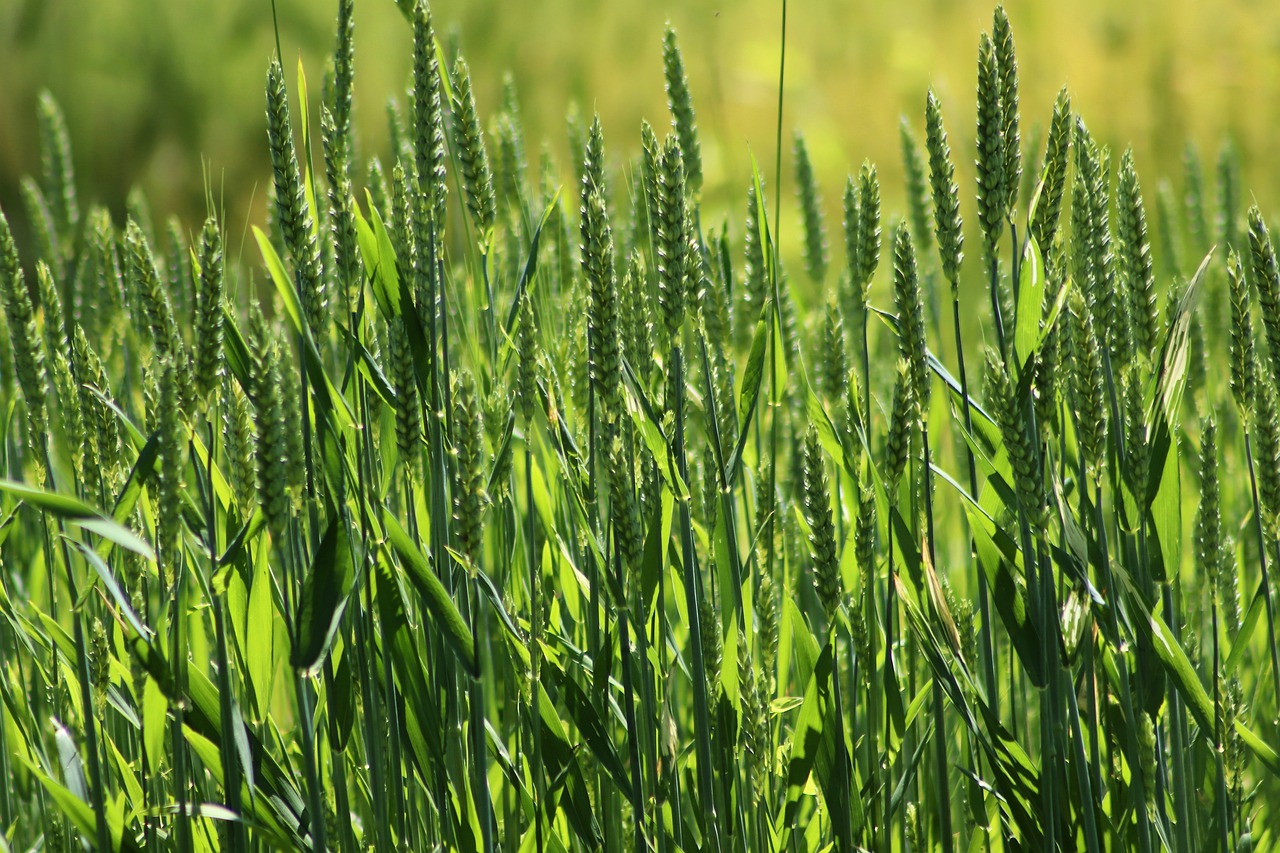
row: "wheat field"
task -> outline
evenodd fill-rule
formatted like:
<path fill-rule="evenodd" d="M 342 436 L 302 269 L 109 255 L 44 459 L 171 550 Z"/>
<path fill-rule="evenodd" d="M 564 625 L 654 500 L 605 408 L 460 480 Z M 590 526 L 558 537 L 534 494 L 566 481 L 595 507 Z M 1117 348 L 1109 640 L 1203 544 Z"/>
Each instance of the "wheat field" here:
<path fill-rule="evenodd" d="M 576 110 L 555 145 L 528 142 L 522 94 L 538 81 L 510 78 L 496 103 L 480 107 L 464 38 L 441 37 L 425 0 L 396 0 L 413 47 L 411 85 L 387 106 L 389 147 L 369 148 L 356 135 L 354 0 L 338 0 L 332 55 L 319 67 L 264 53 L 267 220 L 239 222 L 211 183 L 202 223 L 185 222 L 133 192 L 122 214 L 81 198 L 67 115 L 46 91 L 31 123 L 41 162 L 0 222 L 0 851 L 644 851 L 1269 850 L 1277 838 L 1280 688 L 1274 580 L 1280 553 L 1280 269 L 1268 219 L 1242 175 L 1266 170 L 1230 143 L 1205 155 L 1188 143 L 1172 179 L 1095 136 L 1067 86 L 1033 103 L 1020 77 L 1046 57 L 1015 47 L 1015 21 L 999 6 L 976 39 L 972 107 L 926 85 L 892 135 L 893 164 L 852 163 L 839 185 L 822 181 L 805 126 L 786 123 L 788 54 L 779 52 L 773 163 L 742 156 L 732 177 L 699 123 L 700 92 L 674 27 L 649 34 L 667 110 L 628 128 Z M 732 208 L 703 200 L 734 185 Z"/>

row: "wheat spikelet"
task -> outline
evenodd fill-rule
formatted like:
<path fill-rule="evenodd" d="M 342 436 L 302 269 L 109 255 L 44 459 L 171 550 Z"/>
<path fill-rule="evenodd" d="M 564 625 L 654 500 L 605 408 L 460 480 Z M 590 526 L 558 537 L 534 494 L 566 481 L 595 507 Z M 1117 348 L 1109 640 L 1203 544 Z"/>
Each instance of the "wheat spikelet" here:
<path fill-rule="evenodd" d="M 224 276 L 224 266 L 221 234 L 216 219 L 211 217 L 205 222 L 201 235 L 199 258 L 200 273 L 194 336 L 194 383 L 198 398 L 204 402 L 214 392 L 220 380 L 222 364 Z"/>
<path fill-rule="evenodd" d="M 691 95 L 681 53 L 677 41 L 675 30 L 668 24 L 663 36 L 663 63 L 668 105 L 673 117 L 673 124 L 683 158 L 685 177 L 688 190 L 695 193 L 701 188 L 703 175 L 701 153 Z"/>
<path fill-rule="evenodd" d="M 1117 190 L 1118 241 L 1121 252 L 1121 260 L 1129 302 L 1130 313 L 1138 351 L 1153 358 L 1158 349 L 1159 322 L 1154 270 L 1140 185 L 1133 159 L 1132 149 L 1128 148 L 1122 159 Z"/>
<path fill-rule="evenodd" d="M 979 47 L 977 97 L 977 132 L 978 152 L 977 169 L 978 219 L 984 238 L 984 252 L 987 258 L 995 258 L 995 250 L 1004 222 L 1008 197 L 1004 179 L 1006 164 L 1006 153 L 1004 139 L 1004 118 L 1000 98 L 1001 90 L 1000 71 L 995 45 L 989 35 L 984 33 L 981 38 Z"/>
<path fill-rule="evenodd" d="M 497 204 L 492 175 L 484 142 L 483 131 L 477 111 L 469 67 L 461 57 L 455 62 L 453 75 L 455 90 L 455 141 L 468 209 L 482 235 L 494 226 Z"/>
<path fill-rule="evenodd" d="M 894 234 L 894 300 L 899 322 L 899 349 L 901 357 L 909 367 L 911 379 L 911 395 L 918 414 L 923 419 L 927 419 L 930 399 L 930 388 L 924 308 L 915 255 L 910 232 L 904 224 L 899 224 Z"/>
<path fill-rule="evenodd" d="M 37 124 L 40 141 L 41 161 L 41 176 L 44 192 L 50 203 L 50 209 L 60 238 L 69 243 L 73 238 L 80 219 L 80 213 L 75 185 L 70 139 L 64 115 L 52 94 L 46 89 L 40 91 L 37 103 Z"/>
<path fill-rule="evenodd" d="M 413 128 L 412 151 L 418 189 L 438 235 L 443 232 L 445 225 L 447 190 L 446 162 L 447 158 L 441 73 L 436 54 L 436 43 L 429 3 L 418 2 L 413 15 L 413 61 L 412 82 Z"/>
<path fill-rule="evenodd" d="M 954 178 L 954 167 L 943 121 L 940 103 L 931 88 L 926 97 L 926 143 L 929 159 L 929 167 L 936 235 L 943 274 L 950 285 L 953 298 L 958 298 L 958 287 L 960 270 L 963 259 L 963 222 L 960 212 L 959 189 Z"/>
<path fill-rule="evenodd" d="M 468 372 L 455 375 L 455 386 L 453 396 L 454 458 L 453 527 L 460 552 L 470 561 L 473 572 L 481 555 L 483 524 L 482 514 L 489 500 L 484 485 L 483 454 L 483 420 L 475 398 L 474 381 Z"/>
<path fill-rule="evenodd" d="M 932 232 L 929 226 L 931 216 L 930 207 L 930 190 L 927 182 L 926 167 L 918 142 L 912 133 L 906 118 L 902 117 L 899 123 L 899 135 L 905 175 L 908 216 L 913 240 L 925 252 L 931 248 Z"/>
<path fill-rule="evenodd" d="M 825 278 L 827 267 L 827 254 L 825 228 L 822 221 L 821 202 L 813 169 L 803 135 L 797 130 L 793 137 L 793 155 L 795 159 L 795 176 L 804 236 L 806 270 L 811 280 L 820 285 Z"/>
<path fill-rule="evenodd" d="M 1042 526 L 1047 515 L 1043 479 L 1037 458 L 1037 451 L 1033 444 L 1034 439 L 1025 431 L 1021 405 L 1014 385 L 1004 363 L 994 351 L 987 350 L 987 397 L 993 415 L 1000 429 L 1013 471 L 1018 501 L 1029 523 L 1034 527 Z"/>
<path fill-rule="evenodd" d="M 1230 382 L 1232 394 L 1238 410 L 1242 417 L 1247 418 L 1253 409 L 1258 376 L 1257 371 L 1253 325 L 1251 313 L 1251 293 L 1239 255 L 1234 251 L 1230 251 L 1228 257 L 1227 267 L 1232 319 L 1230 337 Z"/>
<path fill-rule="evenodd" d="M 62 246 L 53 215 L 45 196 L 36 181 L 28 176 L 24 176 L 20 182 L 20 190 L 28 221 L 32 227 L 39 259 L 48 264 L 58 280 L 62 280 L 64 273 L 64 262 Z"/>
<path fill-rule="evenodd" d="M 268 71 L 267 94 L 268 135 L 271 153 L 276 212 L 284 244 L 294 265 L 299 295 L 306 318 L 313 334 L 318 335 L 326 328 L 326 298 L 320 252 L 293 141 L 293 130 L 282 68 L 278 59 L 273 59 Z"/>
<path fill-rule="evenodd" d="M 1057 95 L 1051 117 L 1042 172 L 1043 187 L 1030 224 L 1031 234 L 1043 252 L 1053 244 L 1058 231 L 1062 202 L 1066 184 L 1066 175 L 1072 131 L 1070 99 L 1065 86 Z"/>
<path fill-rule="evenodd" d="M 1018 70 L 1011 27 L 1006 11 L 1002 5 L 997 7 L 993 15 L 992 40 L 994 44 L 999 77 L 999 98 L 1002 127 L 1001 132 L 1004 149 L 1004 164 L 1000 174 L 1006 198 L 1005 204 L 1006 216 L 1016 208 L 1021 172 L 1021 160 L 1019 122 Z"/>

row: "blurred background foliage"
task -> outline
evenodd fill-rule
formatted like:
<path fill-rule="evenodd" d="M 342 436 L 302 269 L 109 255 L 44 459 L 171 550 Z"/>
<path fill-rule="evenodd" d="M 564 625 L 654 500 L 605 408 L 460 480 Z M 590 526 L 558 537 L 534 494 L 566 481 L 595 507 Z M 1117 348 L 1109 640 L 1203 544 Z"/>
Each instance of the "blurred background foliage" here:
<path fill-rule="evenodd" d="M 3 0 L 0 11 L 0 205 L 17 210 L 19 177 L 39 171 L 34 106 L 41 86 L 50 89 L 63 107 L 71 130 L 81 194 L 121 212 L 130 187 L 141 186 L 159 216 L 175 211 L 189 224 L 203 217 L 207 186 L 225 202 L 232 234 L 263 218 L 269 164 L 263 115 L 265 70 L 275 42 L 269 0 Z M 460 44 L 473 69 L 481 112 L 488 115 L 500 100 L 506 71 L 517 83 L 532 163 L 545 140 L 564 164 L 566 112 L 575 101 L 585 114 L 600 111 L 616 166 L 637 151 L 640 119 L 666 121 L 660 42 L 664 20 L 679 30 L 702 130 L 709 212 L 739 220 L 755 153 L 766 176 L 773 171 L 780 3 L 761 0 L 693 0 L 654 2 L 434 0 L 437 31 Z M 1149 197 L 1160 174 L 1180 185 L 1187 142 L 1198 145 L 1208 173 L 1222 141 L 1232 138 L 1242 154 L 1245 193 L 1272 210 L 1280 199 L 1280 172 L 1270 162 L 1280 121 L 1280 5 L 1270 0 L 1083 0 L 1071 3 L 1009 2 L 1020 57 L 1025 141 L 1036 140 L 1064 83 L 1097 137 L 1118 151 L 1132 142 Z M 904 114 L 922 138 L 924 94 L 931 84 L 941 97 L 966 196 L 965 217 L 971 221 L 976 33 L 990 27 L 992 0 L 898 0 L 888 3 L 820 1 L 790 4 L 784 146 L 790 148 L 792 127 L 804 130 L 834 230 L 844 177 L 866 158 L 878 163 L 888 210 L 903 210 L 899 121 Z M 387 94 L 404 91 L 409 69 L 410 33 L 392 0 L 363 0 L 357 6 L 356 114 L 364 155 L 387 151 Z M 315 110 L 337 4 L 323 0 L 277 0 L 285 67 L 303 58 Z M 789 162 L 784 164 L 784 190 L 791 194 Z"/>

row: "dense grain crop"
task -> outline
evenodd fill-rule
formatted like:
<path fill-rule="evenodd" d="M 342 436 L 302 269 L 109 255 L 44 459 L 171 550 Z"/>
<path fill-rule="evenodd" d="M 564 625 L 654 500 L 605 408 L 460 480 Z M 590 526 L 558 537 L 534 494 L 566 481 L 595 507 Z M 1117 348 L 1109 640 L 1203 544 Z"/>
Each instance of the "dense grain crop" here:
<path fill-rule="evenodd" d="M 159 234 L 140 197 L 122 220 L 78 197 L 67 125 L 51 96 L 38 102 L 42 174 L 23 183 L 29 250 L 0 215 L 0 413 L 0 850 L 750 850 L 1266 850 L 1277 838 L 1280 689 L 1274 572 L 1280 553 L 1280 274 L 1266 215 L 1245 198 L 1230 150 L 1207 188 L 1194 155 L 1184 204 L 1157 188 L 1153 226 L 1132 148 L 1115 158 L 1062 93 L 1037 109 L 1051 117 L 1042 155 L 1025 141 L 1012 22 L 1001 7 L 978 45 L 976 151 L 953 149 L 936 92 L 901 128 L 908 210 L 882 210 L 877 165 L 866 161 L 843 183 L 843 261 L 829 254 L 820 180 L 801 130 L 791 136 L 801 230 L 779 245 L 780 171 L 748 174 L 744 221 L 707 222 L 696 98 L 674 29 L 656 38 L 671 119 L 626 130 L 572 115 L 569 165 L 527 151 L 516 81 L 487 115 L 456 42 L 439 40 L 426 4 L 400 0 L 415 49 L 408 105 L 389 107 L 393 150 L 365 156 L 353 133 L 352 1 L 343 0 L 332 68 L 316 96 L 274 56 L 267 61 L 266 122 L 273 209 L 252 261 L 223 256 L 233 225 L 212 209 L 197 232 L 173 221 Z M 956 182 L 956 159 L 977 156 L 973 197 Z M 962 207 L 977 206 L 967 261 Z"/>

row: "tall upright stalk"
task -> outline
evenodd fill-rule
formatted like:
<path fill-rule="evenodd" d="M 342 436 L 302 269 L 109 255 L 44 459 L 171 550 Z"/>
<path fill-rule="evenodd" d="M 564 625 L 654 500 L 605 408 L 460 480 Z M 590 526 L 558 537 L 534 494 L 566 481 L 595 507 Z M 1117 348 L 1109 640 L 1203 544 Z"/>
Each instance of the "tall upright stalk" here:
<path fill-rule="evenodd" d="M 698 770 L 700 804 L 707 814 L 706 828 L 712 851 L 719 849 L 719 828 L 717 824 L 712 770 L 711 727 L 708 692 L 708 681 L 700 632 L 695 624 L 690 626 L 691 673 L 695 710 L 695 739 Z M 680 527 L 686 606 L 693 621 L 701 611 L 701 581 L 698 575 L 689 501 L 688 496 L 680 501 Z M 689 483 L 685 439 L 684 396 L 684 369 L 682 347 L 676 342 L 671 350 L 674 393 L 675 433 L 675 455 L 680 475 L 685 483 Z"/>

